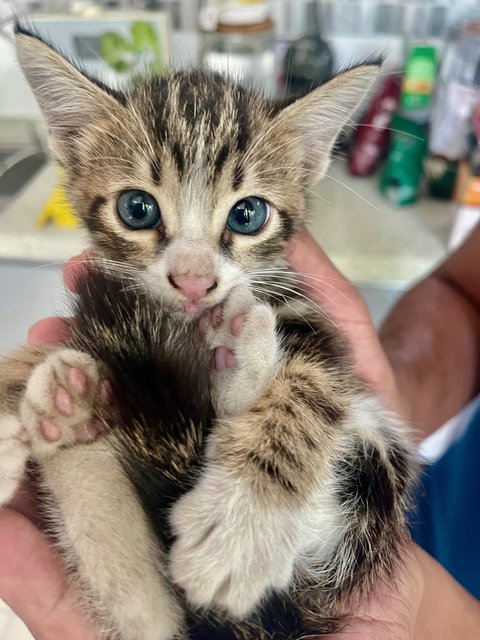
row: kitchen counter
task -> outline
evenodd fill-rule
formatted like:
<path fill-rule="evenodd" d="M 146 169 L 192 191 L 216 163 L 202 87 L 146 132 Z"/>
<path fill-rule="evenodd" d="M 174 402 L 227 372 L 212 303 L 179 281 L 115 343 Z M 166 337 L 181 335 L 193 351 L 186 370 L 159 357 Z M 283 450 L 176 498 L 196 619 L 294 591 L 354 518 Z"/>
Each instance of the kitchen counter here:
<path fill-rule="evenodd" d="M 413 205 L 401 208 L 394 206 L 383 197 L 378 188 L 378 175 L 371 178 L 355 178 L 349 175 L 343 162 L 337 160 L 330 168 L 327 175 L 314 189 L 316 196 L 312 196 L 309 223 L 311 232 L 341 272 L 356 283 L 372 286 L 402 288 L 425 275 L 446 256 L 453 225 L 456 219 L 458 206 L 454 203 L 424 198 Z"/>
<path fill-rule="evenodd" d="M 445 256 L 455 213 L 454 205 L 426 199 L 411 207 L 396 209 L 383 199 L 377 188 L 377 179 L 357 179 L 347 176 L 343 162 L 335 161 L 324 179 L 314 190 L 310 198 L 309 228 L 338 268 L 354 282 L 369 286 L 401 288 L 424 275 Z M 0 215 L 0 259 L 54 263 L 64 261 L 87 246 L 87 236 L 83 230 L 66 230 L 51 226 L 41 229 L 35 227 L 34 222 L 41 208 L 49 196 L 56 180 L 56 172 L 51 164 L 40 171 L 18 196 Z"/>

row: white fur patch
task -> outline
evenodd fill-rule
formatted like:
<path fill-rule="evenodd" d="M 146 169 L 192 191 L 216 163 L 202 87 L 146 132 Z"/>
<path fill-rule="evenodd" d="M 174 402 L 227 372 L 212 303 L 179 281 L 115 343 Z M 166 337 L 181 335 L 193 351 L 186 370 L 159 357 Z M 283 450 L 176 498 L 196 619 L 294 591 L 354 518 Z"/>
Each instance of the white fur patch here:
<path fill-rule="evenodd" d="M 260 508 L 246 482 L 233 477 L 223 468 L 210 465 L 194 489 L 182 498 L 174 507 L 171 517 L 172 528 L 177 537 L 170 554 L 172 579 L 184 589 L 190 602 L 198 607 L 216 605 L 226 609 L 233 617 L 241 618 L 250 613 L 270 591 L 287 589 L 292 579 L 299 541 L 301 524 L 298 512 L 287 508 Z"/>
<path fill-rule="evenodd" d="M 26 462 L 29 455 L 29 449 L 27 445 L 19 441 L 17 437 L 21 429 L 21 425 L 17 417 L 12 415 L 0 417 L 0 505 L 8 503 L 13 496 L 19 484 L 24 472 Z"/>
<path fill-rule="evenodd" d="M 218 415 L 236 415 L 253 406 L 255 402 L 265 391 L 274 379 L 281 356 L 280 341 L 276 331 L 276 320 L 275 313 L 269 305 L 256 301 L 249 289 L 243 286 L 237 286 L 232 290 L 223 306 L 223 317 L 221 325 L 217 328 L 210 326 L 206 337 L 212 349 L 221 346 L 229 348 L 235 356 L 235 367 L 213 372 L 214 393 Z M 232 335 L 232 320 L 244 314 L 244 323 L 239 335 Z"/>

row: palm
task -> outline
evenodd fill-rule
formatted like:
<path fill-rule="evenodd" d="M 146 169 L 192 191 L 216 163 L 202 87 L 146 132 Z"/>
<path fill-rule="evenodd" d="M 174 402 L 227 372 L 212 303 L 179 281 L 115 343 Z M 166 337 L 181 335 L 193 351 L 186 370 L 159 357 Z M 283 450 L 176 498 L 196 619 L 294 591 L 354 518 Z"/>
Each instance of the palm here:
<path fill-rule="evenodd" d="M 34 498 L 35 493 L 26 482 L 9 506 L 0 510 L 0 595 L 28 626 L 37 640 L 62 640 L 67 637 L 71 640 L 93 640 L 98 637 L 91 624 L 79 609 L 76 597 L 66 579 L 61 561 L 51 545 L 49 539 L 38 526 L 39 517 Z"/>
<path fill-rule="evenodd" d="M 420 552 L 412 543 L 403 555 L 399 565 L 397 574 L 394 578 L 378 584 L 372 594 L 360 600 L 345 628 L 342 632 L 326 637 L 336 640 L 411 640 L 415 637 L 416 622 L 423 595 L 424 583 L 423 577 L 419 567 L 419 556 Z"/>

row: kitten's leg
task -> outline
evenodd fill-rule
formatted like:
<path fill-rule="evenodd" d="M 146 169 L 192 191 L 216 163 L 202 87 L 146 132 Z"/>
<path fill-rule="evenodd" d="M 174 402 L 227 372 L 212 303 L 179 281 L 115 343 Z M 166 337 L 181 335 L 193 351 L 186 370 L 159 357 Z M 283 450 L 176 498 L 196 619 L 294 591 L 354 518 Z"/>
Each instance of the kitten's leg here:
<path fill-rule="evenodd" d="M 338 351 L 326 332 L 316 334 L 312 328 L 312 343 L 302 352 L 296 343 L 280 363 L 280 347 L 272 319 L 268 321 L 262 305 L 256 303 L 240 312 L 234 300 L 229 300 L 219 324 L 230 335 L 217 337 L 234 355 L 220 357 L 219 389 L 227 410 L 242 409 L 242 397 L 248 399 L 247 411 L 219 420 L 209 437 L 204 471 L 195 488 L 178 502 L 172 511 L 171 522 L 177 539 L 171 553 L 171 568 L 174 581 L 184 588 L 191 602 L 199 606 L 218 605 L 237 617 L 247 616 L 270 590 L 282 590 L 290 585 L 297 571 L 304 572 L 317 583 L 316 593 L 339 593 L 365 580 L 375 563 L 381 564 L 375 544 L 385 558 L 395 555 L 395 546 L 402 537 L 404 521 L 396 481 L 403 465 L 397 471 L 389 458 L 385 437 L 379 426 L 383 415 L 374 411 L 363 420 L 361 409 L 365 401 L 354 378 L 348 374 L 348 364 L 336 362 Z M 377 482 L 377 476 L 382 478 L 384 495 L 389 501 L 388 508 L 375 509 L 377 498 L 356 497 L 356 482 Z M 355 455 L 363 446 L 365 468 L 355 480 Z M 358 572 L 359 554 L 363 547 L 371 551 Z M 349 478 L 340 466 L 347 453 L 351 466 Z M 322 356 L 315 357 L 315 343 L 322 344 Z M 310 330 L 308 323 L 302 330 L 301 343 Z M 326 600 L 317 604 L 318 610 L 327 604 Z M 261 309 L 262 323 L 258 322 L 257 314 Z"/>
<path fill-rule="evenodd" d="M 256 302 L 248 290 L 238 287 L 222 307 L 213 310 L 207 337 L 213 349 L 215 398 L 218 414 L 225 416 L 215 427 L 209 442 L 207 453 L 208 463 L 197 485 L 174 506 L 171 518 L 173 531 L 177 538 L 171 552 L 171 569 L 174 581 L 184 589 L 191 603 L 201 606 L 216 604 L 227 608 L 231 614 L 241 617 L 248 613 L 269 589 L 285 589 L 291 581 L 295 558 L 300 548 L 302 521 L 301 510 L 296 503 L 295 489 L 269 456 L 271 447 L 285 447 L 284 452 L 288 456 L 288 440 L 284 444 L 272 423 L 270 435 L 264 432 L 266 443 L 254 431 L 270 428 L 269 403 L 254 408 L 254 413 L 241 413 L 255 402 L 275 381 L 280 366 L 281 354 L 274 312 L 269 305 Z M 261 470 L 253 478 L 250 467 Z M 225 417 L 233 413 L 241 415 L 237 418 Z"/>
<path fill-rule="evenodd" d="M 90 408 L 97 392 L 99 380 L 96 364 L 89 356 L 69 349 L 55 351 L 24 347 L 1 359 L 0 364 L 0 479 L 0 504 L 10 501 L 23 475 L 26 461 L 31 454 L 43 456 L 48 452 L 53 453 L 59 447 L 80 440 L 94 439 L 98 433 L 94 429 L 94 424 L 85 420 L 90 417 Z"/>
<path fill-rule="evenodd" d="M 257 302 L 248 288 L 239 286 L 235 288 L 225 304 L 219 305 L 212 310 L 207 318 L 201 320 L 208 344 L 212 350 L 214 401 L 217 416 L 238 415 L 253 405 L 275 378 L 282 356 L 276 329 L 276 314 L 270 305 Z"/>
<path fill-rule="evenodd" d="M 8 503 L 13 496 L 23 476 L 26 462 L 30 453 L 29 448 L 21 439 L 22 429 L 21 424 L 17 417 L 13 415 L 0 416 L 0 505 Z"/>
<path fill-rule="evenodd" d="M 105 413 L 105 398 L 98 365 L 89 355 L 70 349 L 61 349 L 50 354 L 32 371 L 21 405 L 21 419 L 30 437 L 32 452 L 40 467 L 53 530 L 65 555 L 66 562 L 80 587 L 88 611 L 93 612 L 105 630 L 107 637 L 117 637 L 123 640 L 171 640 L 179 629 L 181 620 L 178 607 L 164 580 L 160 552 L 133 487 L 116 458 L 114 445 L 110 437 L 105 436 L 87 445 L 78 442 L 93 440 L 98 434 L 98 428 L 92 421 L 96 410 Z"/>
<path fill-rule="evenodd" d="M 101 430 L 100 425 L 94 418 L 94 405 L 100 406 L 102 402 L 102 390 L 107 388 L 101 386 L 99 367 L 93 358 L 76 350 L 64 348 L 52 352 L 39 364 L 34 369 L 28 381 L 20 407 L 20 420 L 28 435 L 33 456 L 41 459 L 53 454 L 61 447 L 71 445 L 77 442 L 94 440 Z"/>
<path fill-rule="evenodd" d="M 80 590 L 87 610 L 93 612 L 104 631 L 106 638 L 118 638 L 122 640 L 171 640 L 176 637 L 182 625 L 181 611 L 165 580 L 164 573 L 165 562 L 136 493 L 115 455 L 114 447 L 108 438 L 104 437 L 91 444 L 82 444 L 60 450 L 53 456 L 47 456 L 42 463 L 42 472 L 45 484 L 51 496 L 50 516 L 67 564 L 71 569 L 76 588 Z"/>
<path fill-rule="evenodd" d="M 13 496 L 23 476 L 26 462 L 30 454 L 30 449 L 26 442 L 25 434 L 19 416 L 19 405 L 28 379 L 33 369 L 45 356 L 45 350 L 31 347 L 24 347 L 16 350 L 7 355 L 0 357 L 0 505 L 8 503 Z"/>

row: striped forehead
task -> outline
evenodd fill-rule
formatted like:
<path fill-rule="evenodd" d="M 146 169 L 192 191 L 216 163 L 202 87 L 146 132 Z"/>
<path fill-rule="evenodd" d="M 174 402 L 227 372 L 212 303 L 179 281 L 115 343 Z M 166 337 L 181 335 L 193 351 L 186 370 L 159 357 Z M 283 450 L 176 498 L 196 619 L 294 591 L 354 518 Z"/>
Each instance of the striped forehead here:
<path fill-rule="evenodd" d="M 223 76 L 202 70 L 178 72 L 169 76 L 153 78 L 149 83 L 141 85 L 131 97 L 133 109 L 145 115 L 155 156 L 151 161 L 151 179 L 158 185 L 168 182 L 177 185 L 175 195 L 177 214 L 176 228 L 179 232 L 196 238 L 203 237 L 211 230 L 213 211 L 218 194 L 216 188 L 227 164 L 228 170 L 222 180 L 222 188 L 237 191 L 242 184 L 245 158 L 252 139 L 270 116 L 268 105 L 265 101 Z"/>
<path fill-rule="evenodd" d="M 152 141 L 158 150 L 160 159 L 166 153 L 170 155 L 181 178 L 191 171 L 196 171 L 200 166 L 211 182 L 216 178 L 229 157 L 244 155 L 255 132 L 259 130 L 261 119 L 269 116 L 266 101 L 219 75 L 200 70 L 180 72 L 161 78 L 155 78 L 149 83 L 141 87 L 139 95 L 133 95 L 134 102 L 141 102 L 151 130 L 153 123 Z"/>

